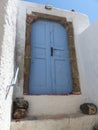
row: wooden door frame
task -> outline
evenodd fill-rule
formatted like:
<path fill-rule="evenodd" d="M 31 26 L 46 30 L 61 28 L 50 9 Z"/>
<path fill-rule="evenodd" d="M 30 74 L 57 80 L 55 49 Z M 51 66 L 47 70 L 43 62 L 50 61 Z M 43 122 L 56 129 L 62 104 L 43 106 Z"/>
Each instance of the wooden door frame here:
<path fill-rule="evenodd" d="M 31 47 L 31 26 L 33 23 L 34 22 L 39 19 L 45 19 L 55 21 L 61 24 L 65 27 L 67 31 L 68 43 L 69 54 L 71 67 L 72 84 L 72 89 L 73 87 L 72 93 L 75 94 L 80 94 L 80 90 L 79 75 L 77 63 L 76 53 L 74 39 L 74 34 L 72 22 L 69 22 L 65 19 L 67 18 L 52 15 L 40 13 L 32 12 L 32 14 L 27 14 L 26 23 L 26 37 L 25 50 L 24 65 L 24 85 L 23 90 L 24 94 L 28 94 L 29 83 L 30 71 L 30 65 L 31 59 L 30 55 Z"/>

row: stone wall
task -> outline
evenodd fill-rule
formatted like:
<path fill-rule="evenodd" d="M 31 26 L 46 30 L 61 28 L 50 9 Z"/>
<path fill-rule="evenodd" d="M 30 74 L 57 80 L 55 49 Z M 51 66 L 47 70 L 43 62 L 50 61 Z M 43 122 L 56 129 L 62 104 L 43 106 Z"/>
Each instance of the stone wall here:
<path fill-rule="evenodd" d="M 20 69 L 19 73 L 19 77 L 17 86 L 18 86 L 15 90 L 15 94 L 14 92 L 15 97 L 21 97 L 23 96 L 23 92 L 24 76 L 24 63 L 25 47 L 25 42 L 26 36 L 25 38 L 26 32 L 26 16 L 27 14 L 31 14 L 33 12 L 31 11 L 38 13 L 38 12 L 43 13 L 48 15 L 59 16 L 57 17 L 62 17 L 67 18 L 65 19 L 69 22 L 72 22 L 74 31 L 74 37 L 75 35 L 74 39 L 76 42 L 76 36 L 86 29 L 89 25 L 89 20 L 87 16 L 79 13 L 65 10 L 62 10 L 54 8 L 50 11 L 45 9 L 45 6 L 43 5 L 27 2 L 22 2 L 24 1 L 20 2 L 19 3 L 18 9 L 17 26 L 17 35 L 16 52 L 16 61 Z M 78 54 L 78 43 L 77 46 L 75 41 L 76 51 Z M 79 60 L 78 55 L 77 53 L 77 60 Z"/>
<path fill-rule="evenodd" d="M 9 130 L 10 128 L 11 109 L 12 99 L 12 86 L 10 92 L 6 100 L 5 98 L 7 90 L 7 86 L 11 84 L 11 82 L 14 72 L 14 52 L 15 44 L 16 26 L 16 22 L 17 4 L 17 0 L 0 0 L 0 130 Z"/>
<path fill-rule="evenodd" d="M 78 36 L 77 40 L 77 44 L 79 44 L 79 49 L 80 55 L 79 53 L 80 58 L 80 62 L 81 74 L 81 79 L 83 84 L 82 87 L 82 93 L 88 97 L 88 101 L 91 102 L 95 103 L 97 106 L 98 108 L 98 19 L 95 23 L 90 26 L 82 33 Z"/>
<path fill-rule="evenodd" d="M 73 95 L 67 96 L 57 95 L 59 96 L 51 95 L 41 95 L 37 96 L 32 95 L 32 96 L 23 94 L 24 78 L 24 62 L 25 50 L 26 32 L 26 18 L 27 14 L 30 15 L 33 13 L 39 13 L 53 16 L 67 18 L 65 19 L 69 22 L 72 22 L 73 25 L 74 35 L 75 44 L 76 52 L 78 66 L 80 77 L 80 87 L 82 87 L 81 73 L 80 66 L 79 47 L 80 47 L 79 44 L 76 43 L 76 37 L 82 32 L 89 26 L 89 20 L 87 16 L 79 13 L 65 10 L 57 9 L 53 7 L 52 10 L 47 10 L 45 9 L 45 5 L 36 4 L 36 3 L 25 2 L 21 1 L 22 2 L 19 2 L 18 10 L 17 25 L 17 31 L 16 56 L 16 61 L 20 69 L 19 74 L 17 86 L 14 90 L 14 98 L 17 97 L 24 97 L 24 99 L 28 100 L 30 105 L 28 115 L 32 116 L 33 115 L 42 115 L 42 114 L 46 115 L 51 114 L 51 115 L 56 114 L 69 113 L 73 113 L 77 112 L 80 104 L 84 102 L 85 97 L 82 97 L 82 95 Z M 72 107 L 69 106 L 72 105 Z"/>

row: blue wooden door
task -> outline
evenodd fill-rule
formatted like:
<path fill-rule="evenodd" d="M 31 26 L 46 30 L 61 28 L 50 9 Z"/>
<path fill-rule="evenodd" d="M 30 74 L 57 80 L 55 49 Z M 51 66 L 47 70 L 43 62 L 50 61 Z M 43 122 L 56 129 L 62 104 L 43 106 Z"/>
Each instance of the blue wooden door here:
<path fill-rule="evenodd" d="M 31 39 L 31 60 L 30 73 L 29 90 L 29 94 L 67 94 L 72 92 L 72 83 L 71 74 L 69 57 L 68 48 L 67 36 L 66 29 L 60 24 L 56 22 L 45 20 L 39 20 L 32 24 Z"/>

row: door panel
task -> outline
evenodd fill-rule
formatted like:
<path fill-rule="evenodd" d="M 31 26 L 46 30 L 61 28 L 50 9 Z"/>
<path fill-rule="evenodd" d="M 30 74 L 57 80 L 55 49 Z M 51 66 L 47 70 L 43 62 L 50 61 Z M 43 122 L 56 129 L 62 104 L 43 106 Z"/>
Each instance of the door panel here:
<path fill-rule="evenodd" d="M 31 62 L 30 73 L 29 90 L 29 94 L 62 94 L 71 93 L 72 89 L 72 84 L 70 66 L 69 55 L 68 50 L 68 46 L 66 29 L 60 24 L 52 21 L 44 20 L 39 20 L 32 24 L 31 39 Z"/>
<path fill-rule="evenodd" d="M 55 78 L 54 82 L 55 81 L 54 85 L 55 91 L 58 95 L 60 93 L 64 94 L 66 91 L 66 93 L 70 93 L 71 92 L 69 84 L 70 86 L 71 84 L 70 83 L 70 79 L 69 70 L 68 69 L 64 69 L 65 67 L 68 68 L 69 66 L 69 64 L 66 64 L 66 60 L 55 59 L 54 62 L 54 75 L 55 73 L 54 77 L 55 75 L 54 80 Z M 66 88 L 65 86 L 66 84 Z"/>
<path fill-rule="evenodd" d="M 52 62 L 52 70 L 53 78 L 52 83 L 53 81 L 53 87 L 55 91 L 56 94 L 60 94 L 69 93 L 72 91 L 72 87 L 71 74 L 70 65 L 69 56 L 68 49 L 67 34 L 65 28 L 60 24 L 56 23 L 52 23 L 52 28 L 53 38 L 52 45 L 54 49 L 54 53 L 52 59 L 51 58 Z"/>
<path fill-rule="evenodd" d="M 50 56 L 49 58 L 50 52 L 50 47 L 49 43 L 50 41 L 48 36 L 50 35 L 49 30 L 48 32 L 49 28 L 49 27 L 47 23 L 42 21 L 43 20 L 40 20 L 38 21 L 34 23 L 33 23 L 32 27 L 31 36 L 31 60 L 30 73 L 29 90 L 29 94 L 47 94 L 51 93 L 51 89 L 50 89 L 51 87 L 50 72 L 49 68 L 50 64 Z"/>

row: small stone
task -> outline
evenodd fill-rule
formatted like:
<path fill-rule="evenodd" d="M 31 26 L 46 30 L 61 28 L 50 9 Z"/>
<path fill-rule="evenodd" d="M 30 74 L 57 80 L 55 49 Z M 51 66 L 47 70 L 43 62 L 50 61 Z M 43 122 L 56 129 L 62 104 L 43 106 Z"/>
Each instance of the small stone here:
<path fill-rule="evenodd" d="M 93 103 L 85 103 L 81 105 L 80 106 L 80 110 L 85 114 L 92 115 L 96 114 L 97 110 L 96 104 L 95 106 Z"/>
<path fill-rule="evenodd" d="M 29 103 L 25 100 L 22 98 L 16 98 L 13 102 L 13 118 L 16 119 L 21 119 L 26 117 L 28 108 L 29 107 Z"/>
<path fill-rule="evenodd" d="M 98 124 L 96 124 L 93 128 L 93 130 L 98 130 Z"/>

